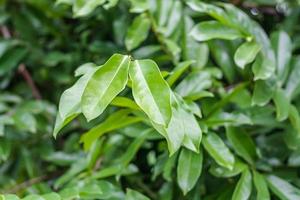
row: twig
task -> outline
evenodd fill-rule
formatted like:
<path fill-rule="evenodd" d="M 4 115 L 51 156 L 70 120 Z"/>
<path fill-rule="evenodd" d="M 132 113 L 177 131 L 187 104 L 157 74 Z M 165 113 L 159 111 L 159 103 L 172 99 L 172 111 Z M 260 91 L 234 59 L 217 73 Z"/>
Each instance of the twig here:
<path fill-rule="evenodd" d="M 47 176 L 45 175 L 43 176 L 34 178 L 26 181 L 4 192 L 7 193 L 14 193 L 14 194 L 21 190 L 22 190 L 33 185 L 41 182 L 47 179 Z"/>
<path fill-rule="evenodd" d="M 30 74 L 26 68 L 25 64 L 21 63 L 23 64 L 20 64 L 18 68 L 18 72 L 22 75 L 25 80 L 27 84 L 31 89 L 33 97 L 38 100 L 42 99 L 41 98 L 41 97 L 40 93 L 35 84 Z"/>
<path fill-rule="evenodd" d="M 18 67 L 18 71 L 22 76 L 25 80 L 27 84 L 30 88 L 32 92 L 33 97 L 38 100 L 42 99 L 41 98 L 41 95 L 31 76 L 31 75 L 27 69 L 26 70 L 26 65 L 23 63 L 21 63 Z M 6 26 L 2 26 L 1 25 L 0 30 L 2 34 L 5 39 L 9 39 L 13 36 L 12 35 L 9 30 Z"/>

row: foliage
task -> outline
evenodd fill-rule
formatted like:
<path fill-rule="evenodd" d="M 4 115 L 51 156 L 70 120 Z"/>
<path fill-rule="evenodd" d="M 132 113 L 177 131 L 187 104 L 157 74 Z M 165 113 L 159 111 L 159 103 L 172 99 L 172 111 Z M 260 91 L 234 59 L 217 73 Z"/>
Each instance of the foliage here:
<path fill-rule="evenodd" d="M 0 42 L 0 185 L 3 200 L 18 199 L 124 199 L 128 200 L 165 199 L 276 199 L 291 200 L 300 199 L 299 165 L 300 147 L 300 87 L 299 26 L 300 2 L 263 0 L 247 1 L 153 0 L 57 0 L 55 4 L 49 0 L 2 1 L 0 17 L 1 30 L 3 37 Z"/>

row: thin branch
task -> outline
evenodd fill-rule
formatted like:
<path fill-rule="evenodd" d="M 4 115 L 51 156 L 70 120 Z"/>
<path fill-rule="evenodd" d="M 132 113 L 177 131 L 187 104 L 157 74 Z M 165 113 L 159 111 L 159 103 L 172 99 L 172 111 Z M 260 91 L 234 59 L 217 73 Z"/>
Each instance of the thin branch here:
<path fill-rule="evenodd" d="M 38 100 L 42 99 L 41 98 L 41 95 L 34 82 L 30 74 L 26 68 L 25 64 L 21 63 L 23 64 L 20 64 L 18 68 L 18 72 L 22 75 L 25 80 L 27 84 L 31 89 L 33 97 Z"/>
<path fill-rule="evenodd" d="M 41 176 L 30 179 L 19 184 L 7 190 L 3 191 L 0 192 L 3 193 L 10 193 L 15 194 L 22 190 L 23 190 L 36 184 L 40 183 L 44 181 L 50 180 L 62 174 L 62 173 L 57 171 L 50 174 Z"/>
<path fill-rule="evenodd" d="M 4 192 L 7 193 L 12 193 L 14 194 L 20 191 L 33 185 L 41 182 L 47 179 L 47 176 L 44 175 L 44 176 L 37 177 L 26 181 L 22 183 L 17 185 L 10 189 Z"/>
<path fill-rule="evenodd" d="M 18 67 L 18 71 L 22 76 L 26 82 L 28 86 L 29 86 L 32 92 L 33 97 L 38 100 L 42 99 L 41 98 L 41 95 L 38 89 L 33 80 L 31 75 L 27 69 L 26 70 L 26 65 L 23 63 L 21 63 Z M 7 27 L 8 26 L 2 26 L 1 25 L 0 30 L 2 34 L 5 39 L 9 39 L 13 36 Z"/>

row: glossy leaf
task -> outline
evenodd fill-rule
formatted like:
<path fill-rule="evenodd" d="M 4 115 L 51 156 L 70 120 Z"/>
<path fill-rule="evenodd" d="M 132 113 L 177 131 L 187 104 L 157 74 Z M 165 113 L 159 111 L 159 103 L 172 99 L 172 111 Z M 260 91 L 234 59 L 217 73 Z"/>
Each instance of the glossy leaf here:
<path fill-rule="evenodd" d="M 92 76 L 99 67 L 98 68 L 94 67 L 96 68 L 87 68 L 86 71 L 82 77 L 78 79 L 78 81 L 70 88 L 66 90 L 65 90 L 60 99 L 59 108 L 59 110 L 57 116 L 53 134 L 55 138 L 60 129 L 67 124 L 74 118 L 79 114 L 81 113 L 81 108 L 80 106 L 81 98 L 83 94 L 85 88 L 88 82 Z M 77 73 L 78 75 L 78 70 Z"/>
<path fill-rule="evenodd" d="M 249 170 L 245 170 L 242 174 L 235 188 L 232 198 L 232 200 L 245 200 L 249 199 L 251 193 L 252 187 L 252 178 L 251 174 Z"/>
<path fill-rule="evenodd" d="M 274 194 L 281 199 L 286 200 L 290 200 L 299 199 L 300 195 L 300 189 L 299 189 L 292 185 L 288 182 L 283 179 L 278 177 L 274 175 L 270 175 L 266 177 L 268 178 L 267 179 L 269 187 Z"/>
<path fill-rule="evenodd" d="M 164 79 L 163 79 L 156 63 L 150 60 L 137 60 L 131 63 L 129 74 L 132 81 L 132 90 L 135 101 L 148 116 L 152 121 L 163 126 L 167 126 L 170 121 L 172 113 L 171 112 L 170 88 Z"/>
<path fill-rule="evenodd" d="M 273 96 L 274 90 L 275 90 L 273 81 L 266 81 L 258 80 L 260 81 L 256 81 L 254 86 L 254 90 L 252 98 L 252 105 L 256 105 L 263 106 L 267 104 L 271 99 Z"/>
<path fill-rule="evenodd" d="M 239 67 L 244 68 L 245 66 L 253 61 L 260 50 L 262 48 L 254 41 L 250 42 L 246 42 L 241 45 L 236 51 L 234 57 L 235 62 Z"/>
<path fill-rule="evenodd" d="M 85 2 L 87 1 L 81 0 L 75 0 L 74 2 L 73 11 L 75 16 L 78 17 L 85 16 L 91 13 L 96 7 L 101 5 L 105 3 L 106 0 L 92 0 Z"/>
<path fill-rule="evenodd" d="M 118 54 L 115 54 L 100 68 L 95 72 L 87 84 L 82 96 L 81 103 L 82 112 L 89 121 L 99 116 L 105 109 L 108 105 L 125 87 L 128 79 L 129 61 L 129 57 Z"/>
<path fill-rule="evenodd" d="M 275 104 L 276 108 L 276 117 L 278 121 L 282 121 L 288 118 L 289 112 L 289 108 L 290 104 L 289 100 L 286 95 L 285 93 L 282 89 L 278 88 L 274 94 L 273 100 Z"/>
<path fill-rule="evenodd" d="M 291 40 L 289 36 L 286 32 L 282 31 L 272 33 L 271 38 L 272 46 L 275 52 L 276 56 L 276 60 L 277 64 L 276 63 L 277 69 L 277 77 L 281 84 L 283 84 L 284 83 L 286 79 L 288 74 L 292 51 L 292 44 Z"/>
<path fill-rule="evenodd" d="M 235 160 L 233 155 L 230 151 L 228 147 L 226 146 L 222 140 L 217 134 L 211 132 L 206 135 L 208 136 L 203 136 L 202 143 L 205 149 L 213 158 L 218 164 L 231 170 L 233 169 Z"/>
<path fill-rule="evenodd" d="M 240 128 L 231 127 L 227 127 L 226 130 L 226 135 L 228 139 L 233 147 L 236 153 L 248 162 L 248 163 L 253 164 L 254 164 L 256 157 L 256 149 L 255 144 L 252 140 L 250 136 L 244 130 Z"/>
<path fill-rule="evenodd" d="M 202 170 L 203 154 L 201 150 L 200 153 L 196 153 L 189 150 L 183 148 L 180 153 L 178 161 L 177 174 L 177 182 L 184 194 L 187 194 L 195 185 L 201 173 Z"/>
<path fill-rule="evenodd" d="M 151 23 L 149 18 L 148 18 L 146 14 L 141 14 L 140 16 L 136 17 L 131 25 L 128 30 L 127 33 L 125 40 L 125 43 L 126 47 L 129 51 L 137 47 L 147 38 L 149 30 L 150 30 Z"/>
<path fill-rule="evenodd" d="M 214 164 L 210 167 L 209 172 L 214 176 L 218 177 L 222 177 L 222 178 L 226 177 L 226 178 L 235 176 L 239 174 L 247 168 L 247 165 L 237 159 L 235 159 L 234 168 L 231 170 L 228 169 L 224 167 L 220 166 L 216 164 Z"/>
<path fill-rule="evenodd" d="M 255 187 L 257 191 L 257 199 L 265 200 L 269 200 L 271 199 L 270 196 L 268 189 L 267 183 L 265 177 L 258 172 L 257 171 L 253 171 L 253 180 Z"/>
<path fill-rule="evenodd" d="M 199 41 L 205 41 L 213 39 L 221 39 L 232 40 L 243 37 L 243 35 L 238 31 L 222 24 L 216 21 L 208 21 L 206 22 L 202 22 L 196 25 L 195 26 L 191 31 L 190 35 L 196 40 Z"/>

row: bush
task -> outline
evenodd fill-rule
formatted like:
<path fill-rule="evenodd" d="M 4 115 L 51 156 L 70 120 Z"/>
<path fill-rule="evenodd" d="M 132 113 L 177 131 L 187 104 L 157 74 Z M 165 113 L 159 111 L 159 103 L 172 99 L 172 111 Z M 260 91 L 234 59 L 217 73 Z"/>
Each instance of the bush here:
<path fill-rule="evenodd" d="M 300 199 L 299 167 L 300 163 L 300 118 L 299 113 L 300 99 L 300 66 L 299 1 L 276 1 L 266 0 L 244 1 L 154 0 L 57 0 L 55 4 L 49 0 L 4 1 L 0 1 L 1 8 L 0 19 L 2 37 L 0 44 L 0 184 L 2 200 L 19 199 L 118 199 L 135 200 L 158 199 L 231 199 L 235 200 L 250 199 L 274 199 L 293 200 Z"/>

